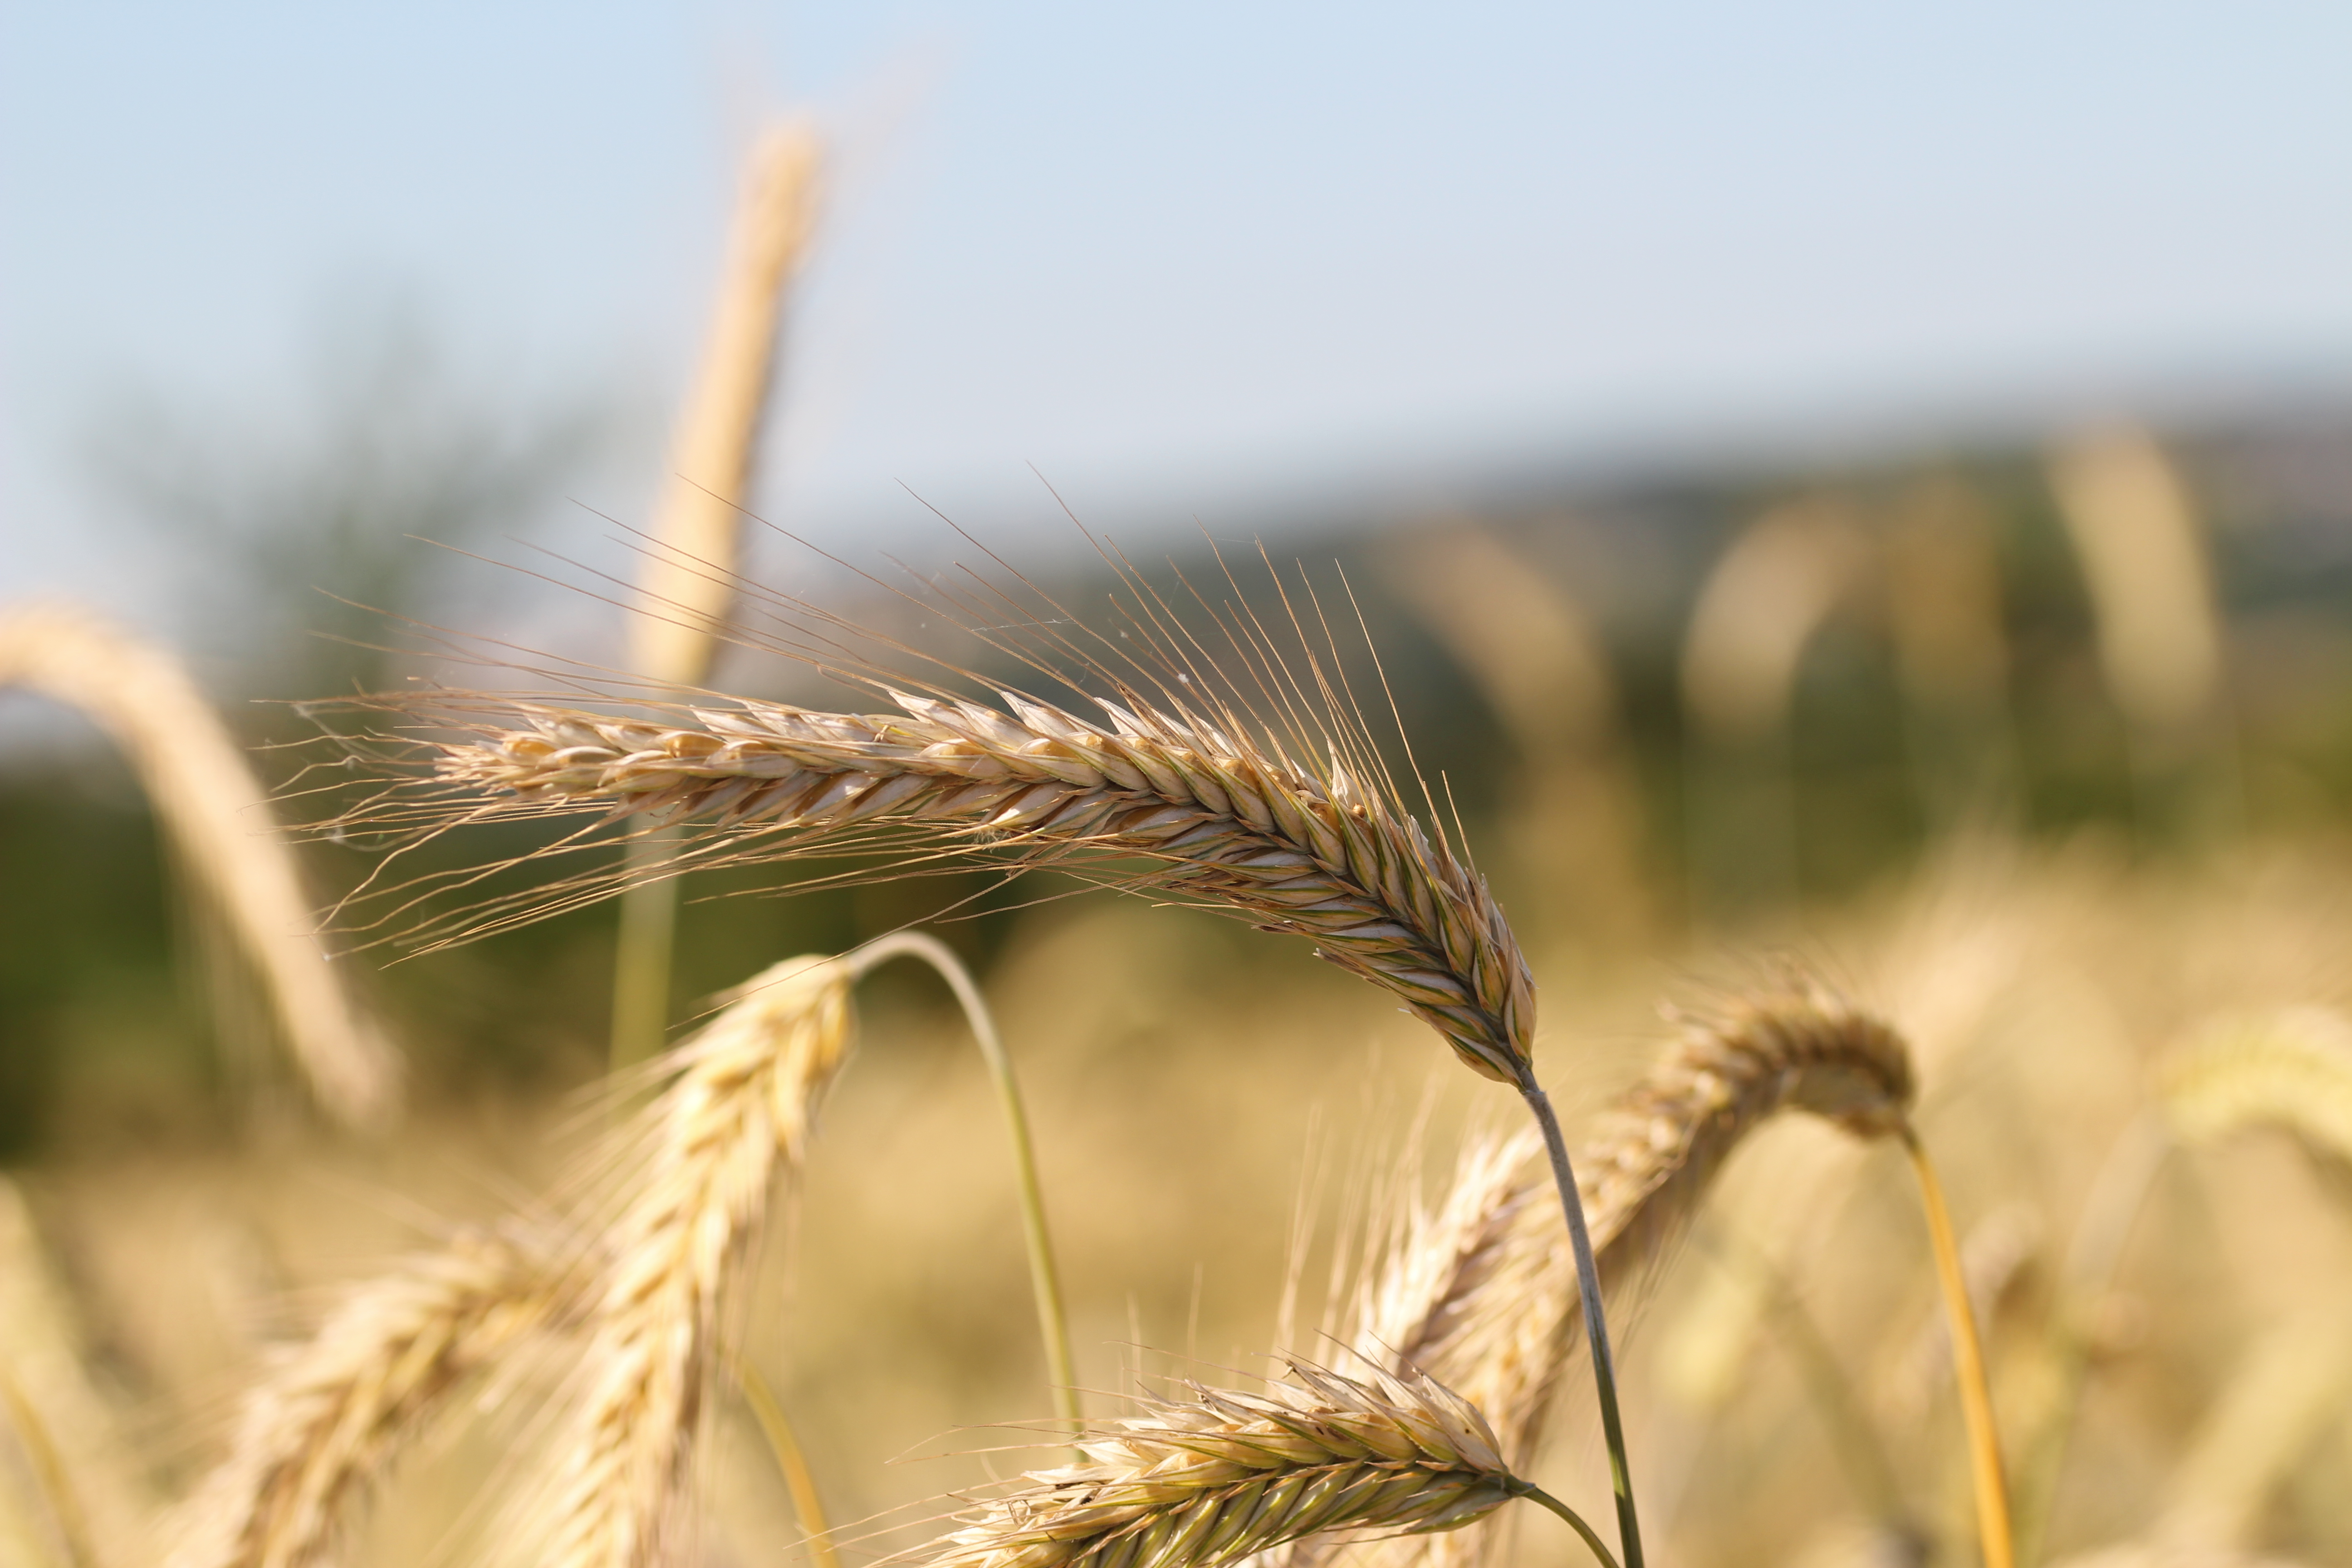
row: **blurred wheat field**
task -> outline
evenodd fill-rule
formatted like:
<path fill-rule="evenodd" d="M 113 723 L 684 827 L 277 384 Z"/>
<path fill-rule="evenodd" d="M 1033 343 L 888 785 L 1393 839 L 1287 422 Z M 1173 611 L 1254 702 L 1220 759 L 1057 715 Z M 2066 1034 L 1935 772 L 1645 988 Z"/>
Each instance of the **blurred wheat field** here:
<path fill-rule="evenodd" d="M 1401 1271 L 1528 1136 L 1503 1079 L 1525 1065 L 1562 1110 L 1601 1247 L 1641 1518 L 1661 1564 L 1988 1562 L 1981 1445 L 1965 1435 L 1969 1336 L 1954 1333 L 1896 1124 L 1943 1172 L 2022 1563 L 2352 1563 L 2351 636 L 2340 584 L 2200 498 L 2200 469 L 2147 431 L 2112 427 L 2020 452 L 1417 522 L 1331 546 L 1339 569 L 1194 553 L 1139 571 L 1086 534 L 1047 562 L 881 584 L 793 556 L 803 577 L 763 587 L 740 521 L 785 284 L 811 235 L 819 154 L 803 132 L 775 132 L 753 161 L 702 386 L 674 442 L 698 460 L 636 552 L 630 654 L 571 659 L 433 633 L 370 658 L 374 697 L 303 705 L 330 740 L 306 749 L 285 716 L 225 719 L 167 656 L 49 610 L 0 620 L 0 679 L 74 703 L 119 735 L 139 774 L 69 745 L 11 777 L 0 1020 L 11 1030 L 0 1206 L 0 1563 L 68 1565 L 872 1563 L 1223 1563 L 1214 1541 L 1246 1542 L 1259 1568 L 1501 1568 L 1584 1550 L 1518 1499 L 1530 1488 L 1606 1521 L 1612 1474 L 1549 1186 L 1527 1184 L 1450 1266 L 1489 1296 L 1432 1306 L 1431 1345 L 1479 1313 L 1527 1319 L 1467 1415 L 1372 1330 Z M 1719 1036 L 1790 992 L 1883 1034 L 1904 1094 L 1881 1127 L 1773 1058 L 1743 1084 Z M 1289 1537 L 1216 1488 L 1266 1487 L 1266 1391 L 1286 1364 L 1311 1469 L 1353 1475 L 1356 1535 Z M 939 973 L 859 967 L 878 937 L 927 931 L 971 970 L 1018 1075 L 1043 1213 L 1025 1212 L 1004 1100 Z M 1091 1467 L 1075 1469 L 1034 1304 L 1059 1292 Z M 1066 668 L 1108 721 L 1000 693 Z M 1070 1544 L 1106 1495 L 1141 1513 L 1126 1547 Z M 833 975 L 814 1013 L 772 967 L 798 953 Z M 621 825 L 559 842 L 551 815 L 582 805 Z M 408 908 L 409 875 L 458 882 L 455 900 Z M 530 679 L 593 710 L 555 712 L 504 689 Z M 1456 1534 L 1372 1538 L 1441 1515 Z"/>

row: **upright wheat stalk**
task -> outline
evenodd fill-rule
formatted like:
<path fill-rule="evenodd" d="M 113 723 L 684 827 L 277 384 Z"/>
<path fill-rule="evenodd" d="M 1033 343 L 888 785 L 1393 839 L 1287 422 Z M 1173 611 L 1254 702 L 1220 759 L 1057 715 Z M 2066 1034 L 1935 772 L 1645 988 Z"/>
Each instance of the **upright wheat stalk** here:
<path fill-rule="evenodd" d="M 313 1093 L 334 1116 L 355 1125 L 379 1125 L 396 1109 L 400 1063 L 388 1044 L 360 1015 L 331 966 L 334 955 L 322 945 L 289 847 L 274 826 L 264 790 L 207 700 L 173 657 L 77 608 L 47 604 L 0 613 L 0 686 L 23 685 L 80 709 L 110 732 L 136 766 L 158 817 L 204 893 L 217 900 L 236 942 L 263 979 L 278 1021 Z"/>
<path fill-rule="evenodd" d="M 706 679 L 735 595 L 743 512 L 772 383 L 783 296 L 806 253 L 814 223 L 819 153 L 816 138 L 804 124 L 770 127 L 747 158 L 720 288 L 710 317 L 701 366 L 678 417 L 670 456 L 672 465 L 639 574 L 639 592 L 648 612 L 630 619 L 629 667 L 663 687 L 697 687 Z M 666 1024 L 677 889 L 674 879 L 638 879 L 624 896 L 615 963 L 612 1059 L 616 1069 L 647 1058 L 658 1051 Z M 661 846 L 651 843 L 631 847 L 641 869 L 649 869 Z"/>

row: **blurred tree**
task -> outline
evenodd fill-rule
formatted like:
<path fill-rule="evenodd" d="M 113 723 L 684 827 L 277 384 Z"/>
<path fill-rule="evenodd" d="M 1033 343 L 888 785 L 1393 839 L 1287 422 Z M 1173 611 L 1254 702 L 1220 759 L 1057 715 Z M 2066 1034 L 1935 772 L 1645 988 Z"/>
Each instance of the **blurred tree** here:
<path fill-rule="evenodd" d="M 316 697 L 383 683 L 386 656 L 373 648 L 394 632 L 384 614 L 430 617 L 457 559 L 436 545 L 467 545 L 495 529 L 520 530 L 552 501 L 616 423 L 609 399 L 572 395 L 534 404 L 510 394 L 494 400 L 415 302 L 396 301 L 352 313 L 320 336 L 300 422 L 278 430 L 255 410 L 215 411 L 150 394 L 123 400 L 98 421 L 90 450 L 100 479 L 136 519 L 185 553 L 202 617 L 184 629 L 188 641 L 242 665 L 239 685 L 276 698 Z"/>

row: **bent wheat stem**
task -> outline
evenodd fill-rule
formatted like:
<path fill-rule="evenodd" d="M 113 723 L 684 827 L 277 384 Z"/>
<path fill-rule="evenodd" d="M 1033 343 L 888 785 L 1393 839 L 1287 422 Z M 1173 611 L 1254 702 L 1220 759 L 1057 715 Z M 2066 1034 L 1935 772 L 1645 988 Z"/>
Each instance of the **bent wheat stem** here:
<path fill-rule="evenodd" d="M 1954 1371 L 1969 1440 L 1981 1549 L 1987 1568 L 2015 1568 L 2010 1509 L 1986 1367 L 1958 1247 L 1941 1186 L 1932 1163 L 1916 1131 L 1906 1127 L 1898 1133 L 1916 1175 L 1950 1328 Z"/>
<path fill-rule="evenodd" d="M 776 1395 L 753 1363 L 738 1356 L 731 1361 L 740 1388 L 767 1442 L 789 1492 L 795 1516 L 819 1568 L 839 1568 L 839 1558 L 817 1488 L 799 1441 Z"/>
<path fill-rule="evenodd" d="M 1015 1167 L 1032 1286 L 1056 1415 L 1075 1434 L 1082 1426 L 1074 1359 L 1026 1114 L 1009 1058 L 982 997 L 966 968 L 947 946 L 924 932 L 900 931 L 869 942 L 844 959 L 853 973 L 860 977 L 893 957 L 911 957 L 929 964 L 947 983 L 957 998 L 990 1072 L 1005 1121 Z"/>
<path fill-rule="evenodd" d="M 1541 1489 L 1527 1483 L 1524 1490 L 1518 1494 L 1544 1507 L 1567 1521 L 1605 1568 L 1622 1568 L 1617 1560 L 1591 1525 L 1571 1509 Z"/>
<path fill-rule="evenodd" d="M 1585 1331 L 1610 1465 L 1624 1568 L 1642 1568 L 1644 1562 L 1630 1474 L 1630 1466 L 1617 1395 L 1615 1373 L 1601 1297 L 1599 1270 L 1564 1137 L 1547 1094 L 1535 1080 L 1531 1063 L 1521 1066 L 1518 1087 L 1542 1131 L 1573 1249 Z"/>

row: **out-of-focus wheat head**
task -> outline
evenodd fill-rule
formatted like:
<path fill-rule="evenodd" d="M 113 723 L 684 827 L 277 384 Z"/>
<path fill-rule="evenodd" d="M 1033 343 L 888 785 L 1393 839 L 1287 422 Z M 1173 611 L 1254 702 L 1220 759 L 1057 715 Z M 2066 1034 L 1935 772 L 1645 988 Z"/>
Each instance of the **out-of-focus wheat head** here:
<path fill-rule="evenodd" d="M 1684 700 L 1699 732 L 1715 744 L 1736 747 L 1761 741 L 1786 723 L 1803 650 L 1870 562 L 1867 536 L 1842 505 L 1822 499 L 1790 502 L 1767 512 L 1744 531 L 1712 568 L 1692 614 L 1684 643 L 1681 670 Z"/>
<path fill-rule="evenodd" d="M 727 1007 L 667 1060 L 677 1077 L 628 1132 L 635 1157 L 620 1160 L 611 1213 L 585 1227 L 607 1260 L 581 1308 L 586 1318 L 576 1405 L 565 1411 L 553 1476 L 518 1515 L 519 1549 L 531 1560 L 578 1568 L 646 1568 L 669 1560 L 692 1527 L 692 1464 L 707 1393 L 722 1352 L 723 1313 L 748 1249 L 760 1232 L 778 1162 L 797 1165 L 804 1154 L 814 1106 L 851 1046 L 850 966 L 833 957 L 803 957 L 774 965 L 747 984 Z"/>
<path fill-rule="evenodd" d="M 85 1334 L 37 1231 L 31 1209 L 15 1183 L 0 1176 L 0 1428 L 24 1463 L 0 1466 L 0 1548 L 23 1553 L 27 1562 L 59 1561 L 76 1568 L 142 1559 L 153 1499 L 109 1395 L 91 1373 Z"/>
<path fill-rule="evenodd" d="M 774 374 L 774 352 L 786 286 L 804 258 L 816 217 L 821 150 L 813 129 L 794 122 L 767 130 L 747 161 L 719 293 L 710 321 L 701 366 L 676 429 L 669 475 L 638 584 L 646 613 L 630 618 L 630 667 L 667 686 L 693 686 L 703 681 L 735 596 L 741 519 L 764 407 Z"/>
<path fill-rule="evenodd" d="M 563 1281 L 554 1249 L 520 1233 L 461 1235 L 446 1247 L 351 1289 L 314 1335 L 265 1373 L 244 1400 L 229 1453 L 185 1508 L 169 1561 L 172 1568 L 308 1568 L 331 1561 L 351 1505 L 457 1388 L 517 1352 L 564 1309 Z"/>
<path fill-rule="evenodd" d="M 2095 611 L 2100 663 L 2115 699 L 2135 726 L 2158 741 L 2170 741 L 2206 715 L 2219 694 L 2222 666 L 2221 639 L 2200 529 L 2186 490 L 2158 444 L 2141 429 L 2119 427 L 2086 433 L 2061 448 L 2051 459 L 2051 476 L 2066 531 L 2082 566 Z"/>
<path fill-rule="evenodd" d="M 1344 1377 L 1293 1359 L 1287 1381 L 1270 1383 L 1262 1396 L 1192 1385 L 1194 1400 L 1181 1404 L 1143 1399 L 1144 1413 L 1085 1439 L 1081 1464 L 1031 1473 L 1012 1494 L 985 1504 L 926 1559 L 927 1568 L 1211 1568 L 1309 1535 L 1331 1531 L 1444 1531 L 1476 1521 L 1528 1489 L 1506 1467 L 1494 1434 L 1475 1405 L 1414 1372 Z"/>
<path fill-rule="evenodd" d="M 79 708 L 110 733 L 136 766 L 152 805 L 200 891 L 217 901 L 240 949 L 264 981 L 276 1018 L 319 1102 L 347 1123 L 380 1126 L 396 1109 L 400 1085 L 399 1058 L 379 1032 L 361 1015 L 331 963 L 333 955 L 322 943 L 290 849 L 271 818 L 266 794 L 207 700 L 173 657 L 81 610 L 62 605 L 36 605 L 0 613 L 0 686 L 23 686 Z"/>
<path fill-rule="evenodd" d="M 1574 597 L 1495 531 L 1465 519 L 1397 546 L 1386 573 L 1391 585 L 1463 668 L 1505 724 L 1519 754 L 1517 839 L 1538 885 L 1551 901 L 1582 906 L 1589 929 L 1638 941 L 1647 889 L 1632 848 L 1643 838 L 1641 795 L 1623 749 L 1615 679 L 1601 641 Z"/>
<path fill-rule="evenodd" d="M 1769 1117 L 1794 1109 L 1826 1118 L 1863 1139 L 1887 1136 L 1905 1126 L 1915 1089 L 1907 1048 L 1895 1029 L 1816 980 L 1790 973 L 1766 988 L 1681 1019 L 1683 1037 L 1607 1111 L 1575 1159 L 1603 1284 L 1612 1290 L 1656 1263 L 1739 1141 Z M 1575 1274 L 1539 1142 L 1527 1135 L 1474 1145 L 1435 1213 L 1414 1211 L 1363 1296 L 1352 1349 L 1368 1365 L 1417 1369 L 1456 1389 L 1491 1419 L 1513 1464 L 1528 1464 L 1553 1392 L 1573 1352 L 1579 1307 Z M 1484 1544 L 1468 1536 L 1364 1544 L 1349 1549 L 1349 1560 L 1389 1564 L 1475 1562 Z"/>
<path fill-rule="evenodd" d="M 2196 1142 L 2212 1142 L 2250 1127 L 2269 1126 L 2290 1132 L 2316 1156 L 2352 1171 L 2352 1021 L 2328 1007 L 2297 1006 L 2268 1013 L 2225 1017 L 2210 1022 L 2160 1070 L 2160 1088 L 2168 1119 L 2184 1138 Z"/>

